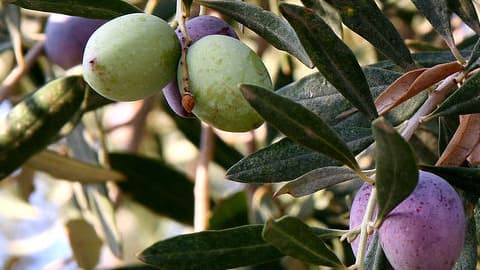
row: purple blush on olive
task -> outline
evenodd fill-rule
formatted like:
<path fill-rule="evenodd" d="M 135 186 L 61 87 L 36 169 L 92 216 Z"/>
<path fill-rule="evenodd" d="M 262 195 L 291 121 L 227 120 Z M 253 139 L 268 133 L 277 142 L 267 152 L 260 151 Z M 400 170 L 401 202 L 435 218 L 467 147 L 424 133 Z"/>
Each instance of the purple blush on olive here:
<path fill-rule="evenodd" d="M 46 24 L 45 33 L 46 37 L 45 44 L 45 50 L 49 59 L 54 63 L 65 69 L 68 69 L 82 63 L 83 54 L 87 41 L 94 31 L 106 22 L 105 20 L 92 19 L 60 14 L 53 14 L 49 16 Z"/>

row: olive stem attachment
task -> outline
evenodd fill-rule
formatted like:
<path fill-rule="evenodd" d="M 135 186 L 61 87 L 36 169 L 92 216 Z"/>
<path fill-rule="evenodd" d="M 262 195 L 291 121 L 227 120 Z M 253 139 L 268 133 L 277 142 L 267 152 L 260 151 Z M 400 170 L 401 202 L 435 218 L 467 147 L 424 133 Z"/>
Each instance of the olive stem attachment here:
<path fill-rule="evenodd" d="M 359 243 L 355 265 L 356 265 L 358 270 L 365 270 L 365 257 L 367 249 L 367 244 L 369 229 L 377 200 L 377 193 L 375 185 L 372 185 L 372 187 L 366 210 L 361 223 L 360 228 Z"/>

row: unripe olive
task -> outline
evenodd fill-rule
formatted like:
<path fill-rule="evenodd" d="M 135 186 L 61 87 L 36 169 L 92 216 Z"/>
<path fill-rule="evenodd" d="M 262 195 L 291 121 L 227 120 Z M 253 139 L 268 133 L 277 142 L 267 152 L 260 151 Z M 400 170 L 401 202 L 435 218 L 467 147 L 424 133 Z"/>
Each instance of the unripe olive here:
<path fill-rule="evenodd" d="M 267 70 L 260 58 L 247 46 L 238 40 L 227 36 L 219 35 L 211 35 L 201 39 L 192 45 L 187 53 L 187 63 L 190 87 L 195 103 L 193 113 L 203 121 L 219 129 L 232 132 L 242 132 L 256 128 L 263 123 L 263 119 L 249 104 L 240 92 L 239 85 L 243 83 L 255 85 L 272 90 L 272 83 Z M 182 70 L 182 62 L 178 68 L 178 81 L 181 91 L 183 91 Z"/>
<path fill-rule="evenodd" d="M 227 35 L 239 39 L 232 27 L 225 21 L 217 17 L 206 15 L 195 17 L 186 21 L 185 25 L 190 38 L 193 43 L 208 35 Z M 180 92 L 178 88 L 177 80 L 176 79 L 162 89 L 162 91 L 167 102 L 173 111 L 178 115 L 182 117 L 194 117 L 193 113 L 188 113 L 183 107 L 182 105 Z M 177 27 L 176 34 L 181 42 L 183 35 Z"/>
<path fill-rule="evenodd" d="M 48 17 L 45 29 L 46 38 L 44 48 L 49 59 L 54 63 L 65 69 L 81 64 L 85 46 L 89 38 L 96 29 L 106 22 L 105 20 L 91 19 L 81 17 L 71 16 L 60 14 L 53 14 Z"/>
<path fill-rule="evenodd" d="M 108 22 L 95 31 L 89 40 L 85 49 L 83 61 L 83 70 L 85 79 L 92 88 L 107 98 L 118 101 L 131 101 L 141 99 L 160 91 L 168 82 L 175 78 L 176 68 L 180 55 L 180 45 L 173 29 L 163 20 L 155 16 L 142 13 L 136 13 L 118 17 Z"/>
<path fill-rule="evenodd" d="M 465 233 L 465 216 L 461 199 L 453 188 L 443 179 L 431 173 L 420 171 L 419 181 L 413 193 L 388 214 L 379 229 L 380 242 L 387 258 L 395 270 L 426 269 L 451 270 L 462 250 Z M 351 210 L 350 227 L 353 228 L 359 225 L 365 209 L 371 189 L 370 185 L 365 184 L 359 191 L 356 196 Z M 358 239 L 352 243 L 352 249 L 358 247 Z"/>

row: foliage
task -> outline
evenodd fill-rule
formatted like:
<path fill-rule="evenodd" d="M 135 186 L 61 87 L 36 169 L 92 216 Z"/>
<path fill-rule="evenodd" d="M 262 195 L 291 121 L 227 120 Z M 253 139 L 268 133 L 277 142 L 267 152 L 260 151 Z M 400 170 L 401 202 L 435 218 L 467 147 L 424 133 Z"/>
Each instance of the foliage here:
<path fill-rule="evenodd" d="M 0 3 L 0 104 L 17 104 L 0 121 L 0 177 L 8 190 L 8 184 L 22 191 L 14 194 L 29 202 L 37 185 L 36 172 L 48 173 L 51 187 L 67 183 L 71 193 L 66 208 L 73 209 L 66 226 L 76 264 L 92 270 L 98 264 L 101 240 L 116 257 L 135 257 L 120 235 L 125 225 L 117 220 L 121 208 L 129 205 L 153 212 L 145 215 L 156 221 L 174 220 L 189 230 L 194 225 L 194 233 L 173 232 L 167 240 L 146 230 L 149 225 L 140 218 L 136 234 L 148 233 L 148 242 L 142 243 L 136 261 L 125 269 L 225 269 L 240 267 L 287 269 L 311 269 L 317 265 L 339 269 L 388 269 L 388 260 L 383 252 L 377 230 L 389 213 L 415 190 L 420 169 L 442 176 L 463 196 L 468 225 L 464 249 L 454 269 L 475 269 L 478 248 L 475 236 L 480 234 L 478 214 L 480 151 L 480 107 L 479 72 L 480 40 L 474 33 L 461 44 L 458 39 L 467 26 L 479 35 L 480 25 L 473 0 L 421 0 L 403 1 L 307 0 L 295 3 L 280 3 L 265 0 L 253 2 L 222 0 L 177 1 L 176 14 L 168 14 L 174 1 L 141 1 L 103 0 L 99 1 L 5 0 Z M 126 14 L 147 12 L 163 18 L 181 30 L 186 16 L 195 17 L 199 11 L 219 15 L 240 33 L 240 39 L 252 47 L 266 64 L 276 86 L 274 92 L 252 84 L 231 85 L 266 122 L 260 129 L 239 135 L 214 131 L 196 118 L 181 118 L 169 109 L 160 93 L 140 101 L 130 119 L 116 124 L 101 122 L 129 113 L 121 109 L 110 115 L 108 110 L 123 105 L 100 97 L 74 68 L 66 71 L 52 64 L 41 51 L 42 41 L 34 41 L 20 25 L 35 17 L 41 33 L 46 12 L 109 20 Z M 376 192 L 361 228 L 348 230 L 349 199 L 363 182 L 374 184 Z M 349 244 L 356 236 L 363 242 L 355 259 Z M 130 128 L 131 134 L 116 141 L 114 132 L 123 127 Z M 184 43 L 179 71 L 183 71 L 189 43 Z M 201 187 L 202 175 L 221 191 Z M 123 57 L 133 57 L 136 48 L 123 50 Z M 426 29 L 417 29 L 418 19 L 429 23 Z M 0 212 L 16 217 L 8 207 L 0 207 Z M 367 233 L 374 232 L 367 249 Z M 211 215 L 199 212 L 202 204 Z M 85 233 L 85 242 L 75 234 Z M 188 84 L 181 86 L 189 94 Z M 137 266 L 138 260 L 148 265 Z"/>

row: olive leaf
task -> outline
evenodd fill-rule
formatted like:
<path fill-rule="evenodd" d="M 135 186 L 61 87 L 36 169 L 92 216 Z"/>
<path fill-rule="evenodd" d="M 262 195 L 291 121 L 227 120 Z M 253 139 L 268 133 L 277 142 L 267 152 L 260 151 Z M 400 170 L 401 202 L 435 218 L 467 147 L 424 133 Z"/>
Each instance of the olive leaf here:
<path fill-rule="evenodd" d="M 263 239 L 262 234 L 263 225 L 245 225 L 224 230 L 210 231 L 205 231 L 196 233 L 180 235 L 155 243 L 140 253 L 137 257 L 145 263 L 164 269 L 180 270 L 185 269 L 191 270 L 196 269 L 201 270 L 205 269 L 220 270 L 268 262 L 285 256 L 281 252 Z"/>
<path fill-rule="evenodd" d="M 253 108 L 267 121 L 288 137 L 295 141 L 341 162 L 356 171 L 359 170 L 357 162 L 344 141 L 318 116 L 301 105 L 289 99 L 261 87 L 253 85 L 241 85 L 241 92 Z"/>
<path fill-rule="evenodd" d="M 467 80 L 463 85 L 452 94 L 435 110 L 431 114 L 430 118 L 441 116 L 450 115 L 469 114 L 480 113 L 480 91 L 478 91 L 480 84 L 480 74 L 477 74 Z"/>
<path fill-rule="evenodd" d="M 418 180 L 418 170 L 414 153 L 410 146 L 396 130 L 382 117 L 381 117 L 372 122 L 372 128 L 376 143 L 376 184 L 378 200 L 378 212 L 376 224 L 381 224 L 383 218 L 409 195 L 416 187 Z"/>
<path fill-rule="evenodd" d="M 264 239 L 285 254 L 303 261 L 317 265 L 322 265 L 336 267 L 343 267 L 343 265 L 335 254 L 314 232 L 310 227 L 297 218 L 288 216 L 286 216 L 276 221 L 272 220 L 267 221 L 263 230 L 262 235 Z"/>
<path fill-rule="evenodd" d="M 388 57 L 394 62 L 407 71 L 416 67 L 411 55 L 401 36 L 387 17 L 381 11 L 373 0 L 365 0 L 361 1 L 355 0 L 327 0 L 327 2 L 336 8 L 340 12 L 343 22 L 351 29 L 358 34 L 363 37 L 373 45 L 383 54 Z"/>
<path fill-rule="evenodd" d="M 217 10 L 234 19 L 263 37 L 278 49 L 288 52 L 297 58 L 308 67 L 313 67 L 313 64 L 302 45 L 298 39 L 297 35 L 290 25 L 278 16 L 271 12 L 254 5 L 242 1 L 222 0 L 197 0 L 198 3 L 207 7 Z"/>
<path fill-rule="evenodd" d="M 60 13 L 75 16 L 80 16 L 89 18 L 104 19 L 110 19 L 130 13 L 139 13 L 143 11 L 125 1 L 119 0 L 71 0 L 67 1 L 49 0 L 7 0 L 6 2 L 28 9 L 36 10 L 55 13 Z"/>
<path fill-rule="evenodd" d="M 366 78 L 353 53 L 345 44 L 316 13 L 308 9 L 298 6 L 283 3 L 279 6 L 282 13 L 293 27 L 297 33 L 302 43 L 313 62 L 317 68 L 333 86 L 353 104 L 356 108 L 367 116 L 371 120 L 378 116 L 370 91 Z"/>
<path fill-rule="evenodd" d="M 278 196 L 284 194 L 289 194 L 295 197 L 299 197 L 309 195 L 317 191 L 324 189 L 339 183 L 356 179 L 359 180 L 358 176 L 354 172 L 349 169 L 345 167 L 339 167 L 329 166 L 327 167 L 319 168 L 311 171 L 288 183 L 283 186 L 276 192 L 274 196 Z"/>

